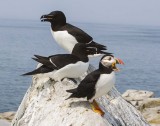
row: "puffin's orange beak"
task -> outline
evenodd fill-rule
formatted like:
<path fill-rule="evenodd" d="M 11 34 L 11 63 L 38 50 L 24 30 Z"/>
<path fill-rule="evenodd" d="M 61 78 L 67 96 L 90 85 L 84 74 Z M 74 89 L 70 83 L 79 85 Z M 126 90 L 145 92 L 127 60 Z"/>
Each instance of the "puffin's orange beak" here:
<path fill-rule="evenodd" d="M 116 64 L 120 64 L 124 65 L 124 63 L 121 59 L 117 58 L 113 58 L 117 61 L 113 63 L 112 66 L 113 70 L 116 71 L 120 71 L 120 69 L 116 67 Z"/>
<path fill-rule="evenodd" d="M 116 64 L 120 64 L 124 65 L 124 62 L 120 59 L 119 58 L 115 58 L 116 62 Z"/>

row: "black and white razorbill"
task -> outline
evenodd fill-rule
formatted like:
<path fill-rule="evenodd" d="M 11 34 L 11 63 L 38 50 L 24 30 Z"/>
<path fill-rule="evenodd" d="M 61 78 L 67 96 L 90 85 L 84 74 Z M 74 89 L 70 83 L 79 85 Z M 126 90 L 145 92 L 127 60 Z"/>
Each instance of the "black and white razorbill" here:
<path fill-rule="evenodd" d="M 63 48 L 71 53 L 76 43 L 84 43 L 89 45 L 94 46 L 99 50 L 106 50 L 106 46 L 99 44 L 93 41 L 93 38 L 86 33 L 82 30 L 77 27 L 74 26 L 68 23 L 66 23 L 66 18 L 63 12 L 61 11 L 54 11 L 46 15 L 42 15 L 40 19 L 41 19 L 42 22 L 46 22 L 46 21 L 51 23 L 51 32 L 53 37 L 58 44 Z"/>
<path fill-rule="evenodd" d="M 87 75 L 81 82 L 78 86 L 77 88 L 73 89 L 67 90 L 67 92 L 72 93 L 67 99 L 72 98 L 78 98 L 87 97 L 87 99 L 91 104 L 92 110 L 102 115 L 104 114 L 102 110 L 98 107 L 98 105 L 95 100 L 97 98 L 98 98 L 107 93 L 114 87 L 116 78 L 115 77 L 115 72 L 113 72 L 118 70 L 118 67 L 117 69 L 116 64 L 124 64 L 123 61 L 117 58 L 116 58 L 112 55 L 104 55 L 101 59 L 99 64 L 99 68 L 96 70 Z"/>
<path fill-rule="evenodd" d="M 54 55 L 47 57 L 35 55 L 36 58 L 32 58 L 36 61 L 42 64 L 40 67 L 30 72 L 23 74 L 24 75 L 33 75 L 40 74 L 40 75 L 45 77 L 49 77 L 55 80 L 56 81 L 60 81 L 65 78 L 77 78 L 84 74 L 87 70 L 89 65 L 89 62 L 88 55 L 92 54 L 96 54 L 97 52 L 97 48 L 96 50 L 95 47 L 88 46 L 87 44 L 79 43 L 77 43 L 74 48 L 72 52 L 72 54 L 60 54 Z M 97 53 L 104 53 L 102 52 L 101 51 Z M 58 71 L 53 71 L 56 70 Z M 110 54 L 109 52 L 108 54 Z"/>

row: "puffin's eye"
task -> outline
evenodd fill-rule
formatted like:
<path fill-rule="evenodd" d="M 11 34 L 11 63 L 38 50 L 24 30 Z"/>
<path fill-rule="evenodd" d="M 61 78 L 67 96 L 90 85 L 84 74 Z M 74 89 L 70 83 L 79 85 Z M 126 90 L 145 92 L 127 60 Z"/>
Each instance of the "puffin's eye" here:
<path fill-rule="evenodd" d="M 111 60 L 111 58 L 110 56 L 108 60 Z"/>

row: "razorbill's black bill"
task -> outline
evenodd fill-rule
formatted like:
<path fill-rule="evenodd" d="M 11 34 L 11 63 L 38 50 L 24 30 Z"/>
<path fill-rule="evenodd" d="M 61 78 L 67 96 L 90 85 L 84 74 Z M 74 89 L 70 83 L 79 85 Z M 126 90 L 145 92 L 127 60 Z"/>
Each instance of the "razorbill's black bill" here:
<path fill-rule="evenodd" d="M 118 70 L 118 67 L 117 69 L 116 64 L 124 64 L 123 61 L 117 58 L 116 58 L 112 55 L 106 55 L 102 57 L 99 64 L 99 68 L 96 70 L 87 75 L 81 82 L 78 86 L 77 88 L 73 89 L 67 90 L 67 92 L 72 93 L 67 99 L 72 98 L 78 98 L 87 97 L 87 101 L 88 99 L 91 104 L 93 111 L 94 111 L 102 115 L 105 113 L 99 108 L 97 103 L 96 103 L 95 99 L 100 97 L 105 94 L 106 94 L 114 87 L 116 78 L 115 77 L 115 72 L 113 72 Z"/>
<path fill-rule="evenodd" d="M 81 43 L 77 43 L 74 48 L 72 52 L 72 54 L 60 54 L 54 55 L 47 57 L 35 55 L 36 58 L 32 58 L 36 61 L 42 64 L 40 67 L 30 72 L 23 74 L 24 75 L 31 75 L 40 74 L 40 75 L 45 77 L 49 77 L 55 80 L 56 81 L 60 81 L 65 78 L 77 78 L 84 74 L 87 70 L 89 65 L 89 62 L 88 55 L 95 54 L 97 53 L 97 50 L 94 46 L 93 48 L 90 46 L 86 44 Z M 58 71 L 53 71 L 56 70 Z M 100 51 L 99 53 L 101 53 Z M 108 54 L 110 54 L 109 52 Z"/>
<path fill-rule="evenodd" d="M 66 23 L 66 18 L 63 12 L 61 11 L 54 11 L 46 15 L 42 15 L 41 17 L 41 21 L 43 22 L 47 22 L 46 21 L 51 23 L 51 32 L 53 36 L 53 37 L 58 44 L 63 48 L 71 53 L 76 43 L 84 43 L 89 45 L 94 46 L 99 50 L 106 50 L 106 46 L 99 44 L 93 41 L 93 38 L 86 33 L 82 30 L 77 27 L 74 26 L 68 23 Z M 95 57 L 97 55 L 96 53 Z"/>

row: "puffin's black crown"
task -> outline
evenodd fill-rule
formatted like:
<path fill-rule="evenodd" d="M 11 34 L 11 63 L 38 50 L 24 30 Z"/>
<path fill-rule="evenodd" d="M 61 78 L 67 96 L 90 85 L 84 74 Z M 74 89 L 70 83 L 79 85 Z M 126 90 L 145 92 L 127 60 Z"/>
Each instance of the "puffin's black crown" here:
<path fill-rule="evenodd" d="M 114 57 L 112 54 L 114 53 L 107 53 L 103 56 L 102 57 L 100 61 L 105 57 L 107 56 L 111 56 Z"/>

